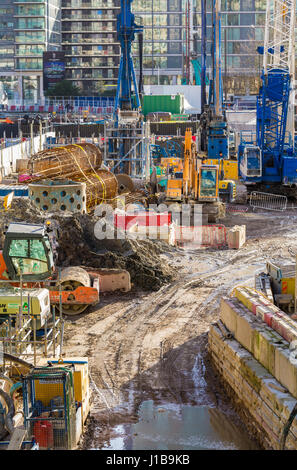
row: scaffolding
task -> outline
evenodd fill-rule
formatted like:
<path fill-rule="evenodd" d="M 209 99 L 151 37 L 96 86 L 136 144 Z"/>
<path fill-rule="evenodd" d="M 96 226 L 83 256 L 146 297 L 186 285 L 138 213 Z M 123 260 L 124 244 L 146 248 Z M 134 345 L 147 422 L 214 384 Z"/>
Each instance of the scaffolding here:
<path fill-rule="evenodd" d="M 55 357 L 61 357 L 63 344 L 64 322 L 62 315 L 62 299 L 61 286 L 60 289 L 59 302 L 57 310 L 55 306 L 51 306 L 50 314 L 40 326 L 40 321 L 34 313 L 30 311 L 30 295 L 24 295 L 23 290 L 23 284 L 21 281 L 20 290 L 20 295 L 21 301 L 18 313 L 1 316 L 3 320 L 0 324 L 0 369 L 5 372 L 12 367 L 13 361 L 12 356 L 31 362 L 36 366 L 40 358 Z M 10 284 L 10 281 L 1 281 L 1 285 L 6 283 Z M 42 281 L 37 281 L 36 285 L 40 284 Z M 24 302 L 28 305 L 24 309 Z M 54 281 L 47 281 L 48 284 Z"/>
<path fill-rule="evenodd" d="M 115 123 L 117 121 L 105 122 L 104 129 L 104 163 L 110 167 L 116 173 L 125 173 L 129 175 L 133 178 L 145 178 L 148 182 L 150 167 L 150 132 L 149 123 L 139 120 L 128 122 L 121 122 Z"/>

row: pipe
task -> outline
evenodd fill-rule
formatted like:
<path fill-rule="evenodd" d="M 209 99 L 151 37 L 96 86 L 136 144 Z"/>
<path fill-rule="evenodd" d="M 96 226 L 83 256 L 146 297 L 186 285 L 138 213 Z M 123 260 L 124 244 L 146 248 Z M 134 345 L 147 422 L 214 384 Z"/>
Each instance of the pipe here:
<path fill-rule="evenodd" d="M 14 384 L 13 384 L 11 388 L 10 389 L 9 393 L 12 398 L 13 398 L 13 394 L 18 390 L 23 387 L 23 386 L 22 382 L 18 382 Z"/>
<path fill-rule="evenodd" d="M 15 429 L 13 421 L 13 418 L 15 414 L 15 409 L 13 401 L 11 397 L 5 392 L 1 389 L 0 390 L 0 395 L 3 399 L 7 406 L 8 410 L 5 416 L 5 426 L 7 430 L 11 435 Z"/>
<path fill-rule="evenodd" d="M 0 381 L 3 380 L 5 380 L 11 384 L 9 385 L 13 385 L 13 381 L 7 376 L 3 374 L 0 373 Z"/>
<path fill-rule="evenodd" d="M 9 361 L 15 362 L 28 368 L 34 368 L 34 365 L 26 361 L 8 353 L 4 352 L 4 359 L 11 360 Z"/>

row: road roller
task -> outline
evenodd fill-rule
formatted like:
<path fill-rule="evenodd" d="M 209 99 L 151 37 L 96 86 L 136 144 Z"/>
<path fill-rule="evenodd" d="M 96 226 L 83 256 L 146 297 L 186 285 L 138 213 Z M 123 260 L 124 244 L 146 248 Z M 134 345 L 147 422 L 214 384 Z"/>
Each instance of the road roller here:
<path fill-rule="evenodd" d="M 32 288 L 45 288 L 49 289 L 50 302 L 58 308 L 62 305 L 62 313 L 70 315 L 82 314 L 90 305 L 96 305 L 99 301 L 99 292 L 114 291 L 119 290 L 127 292 L 131 289 L 130 275 L 127 271 L 118 269 L 100 269 L 77 266 L 60 269 L 55 266 L 58 245 L 56 235 L 51 223 L 47 222 L 43 225 L 20 223 L 12 223 L 8 226 L 5 236 L 3 249 L 0 253 L 0 282 L 4 288 L 9 284 L 15 287 Z"/>

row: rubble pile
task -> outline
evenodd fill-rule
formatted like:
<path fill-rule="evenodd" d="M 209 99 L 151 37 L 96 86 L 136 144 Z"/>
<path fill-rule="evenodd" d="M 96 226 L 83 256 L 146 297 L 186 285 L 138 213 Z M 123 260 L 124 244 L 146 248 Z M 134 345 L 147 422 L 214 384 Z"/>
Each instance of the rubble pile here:
<path fill-rule="evenodd" d="M 62 267 L 73 266 L 85 266 L 97 268 L 112 268 L 125 269 L 131 274 L 131 281 L 135 286 L 148 290 L 156 290 L 173 279 L 173 269 L 161 259 L 160 254 L 166 250 L 170 249 L 166 243 L 155 240 L 115 239 L 110 240 L 106 239 L 100 240 L 95 237 L 94 228 L 99 219 L 90 215 L 66 213 L 62 215 L 46 213 L 46 215 L 34 207 L 28 200 L 19 199 L 13 201 L 11 209 L 3 214 L 0 223 L 0 245 L 3 246 L 5 226 L 12 222 L 42 223 L 46 220 L 53 220 L 58 229 L 58 260 L 57 265 Z"/>

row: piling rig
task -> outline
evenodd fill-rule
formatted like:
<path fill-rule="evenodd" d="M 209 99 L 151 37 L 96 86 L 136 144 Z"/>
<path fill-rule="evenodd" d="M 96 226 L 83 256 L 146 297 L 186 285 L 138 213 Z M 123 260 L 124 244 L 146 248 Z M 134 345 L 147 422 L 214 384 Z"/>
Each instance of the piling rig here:
<path fill-rule="evenodd" d="M 262 82 L 257 99 L 257 122 L 256 135 L 242 132 L 240 144 L 238 150 L 238 156 L 240 175 L 249 189 L 290 196 L 297 198 L 297 157 L 294 145 L 294 127 L 295 41 L 296 5 L 294 0 L 267 0 L 264 43 L 264 47 L 259 47 L 258 52 L 263 55 L 263 61 Z"/>

